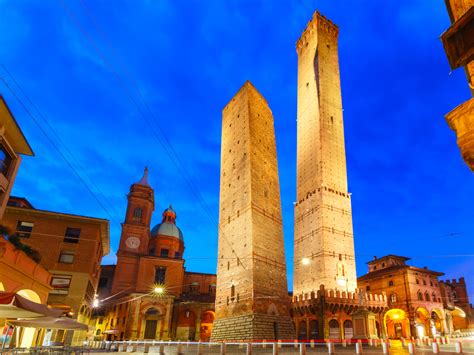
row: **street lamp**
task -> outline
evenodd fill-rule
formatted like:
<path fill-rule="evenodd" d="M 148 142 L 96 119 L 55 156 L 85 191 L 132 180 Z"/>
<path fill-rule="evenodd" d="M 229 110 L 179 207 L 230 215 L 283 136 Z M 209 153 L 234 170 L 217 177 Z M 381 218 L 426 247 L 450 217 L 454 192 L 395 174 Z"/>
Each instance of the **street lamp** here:
<path fill-rule="evenodd" d="M 157 297 L 162 297 L 166 295 L 166 291 L 167 291 L 165 284 L 162 284 L 156 283 L 152 286 L 151 290 L 150 295 Z"/>
<path fill-rule="evenodd" d="M 154 286 L 153 292 L 158 295 L 160 295 L 164 293 L 164 288 L 160 286 L 156 286 L 155 288 Z"/>

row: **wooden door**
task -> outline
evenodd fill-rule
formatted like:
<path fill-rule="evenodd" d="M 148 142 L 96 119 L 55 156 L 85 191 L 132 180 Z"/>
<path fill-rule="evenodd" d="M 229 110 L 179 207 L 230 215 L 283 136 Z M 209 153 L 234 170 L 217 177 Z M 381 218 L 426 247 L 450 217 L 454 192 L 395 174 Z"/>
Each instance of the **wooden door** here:
<path fill-rule="evenodd" d="M 145 339 L 155 339 L 156 335 L 157 325 L 158 321 L 156 320 L 146 320 L 146 322 L 144 336 Z"/>

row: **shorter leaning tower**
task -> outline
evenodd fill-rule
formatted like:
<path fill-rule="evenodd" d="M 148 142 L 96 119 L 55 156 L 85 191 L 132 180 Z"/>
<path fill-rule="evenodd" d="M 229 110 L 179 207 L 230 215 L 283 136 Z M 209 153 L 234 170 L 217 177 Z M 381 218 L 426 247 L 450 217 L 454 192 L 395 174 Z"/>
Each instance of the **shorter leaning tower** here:
<path fill-rule="evenodd" d="M 288 294 L 283 239 L 281 207 L 273 116 L 267 102 L 251 83 L 247 81 L 223 110 L 221 160 L 220 201 L 218 256 L 216 300 L 216 317 L 212 333 L 211 340 L 251 340 L 274 339 L 294 339 L 294 333 L 289 312 L 290 302 Z"/>

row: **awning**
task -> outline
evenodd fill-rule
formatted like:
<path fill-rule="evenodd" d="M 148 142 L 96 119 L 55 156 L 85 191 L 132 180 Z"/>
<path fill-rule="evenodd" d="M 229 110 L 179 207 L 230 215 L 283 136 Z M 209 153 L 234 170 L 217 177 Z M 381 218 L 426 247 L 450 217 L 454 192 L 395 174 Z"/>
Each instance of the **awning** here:
<path fill-rule="evenodd" d="M 46 305 L 34 302 L 31 301 L 15 293 L 7 292 L 0 292 L 0 318 L 12 319 L 25 318 L 34 318 L 47 316 L 54 317 L 59 317 L 62 313 L 61 311 L 50 308 Z"/>
<path fill-rule="evenodd" d="M 88 326 L 86 324 L 80 323 L 73 319 L 65 317 L 56 318 L 52 317 L 43 317 L 39 318 L 30 319 L 14 320 L 7 322 L 12 325 L 24 327 L 38 328 L 53 329 L 76 330 L 88 330 Z"/>

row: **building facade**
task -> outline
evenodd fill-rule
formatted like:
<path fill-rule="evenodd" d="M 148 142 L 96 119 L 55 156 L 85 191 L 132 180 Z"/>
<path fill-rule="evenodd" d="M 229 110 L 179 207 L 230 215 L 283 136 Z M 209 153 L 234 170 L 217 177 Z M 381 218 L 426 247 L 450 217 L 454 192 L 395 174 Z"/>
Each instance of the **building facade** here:
<path fill-rule="evenodd" d="M 1 94 L 0 96 L 0 222 L 2 218 L 9 199 L 13 184 L 17 174 L 21 160 L 21 155 L 33 156 L 34 154 L 13 115 Z"/>
<path fill-rule="evenodd" d="M 102 266 L 94 321 L 95 327 L 94 336 L 98 339 L 208 340 L 211 332 L 214 319 L 214 306 L 216 283 L 216 276 L 212 274 L 190 272 L 186 271 L 183 255 L 185 249 L 183 233 L 176 224 L 177 214 L 171 206 L 162 212 L 162 222 L 151 228 L 151 220 L 155 202 L 154 192 L 148 181 L 148 169 L 145 169 L 142 179 L 130 187 L 127 209 L 117 254 L 117 265 Z"/>
<path fill-rule="evenodd" d="M 37 303 L 46 304 L 49 292 L 51 289 L 50 283 L 52 275 L 43 267 L 37 262 L 2 236 L 0 236 L 0 291 L 10 292 L 15 293 L 29 300 Z M 13 335 L 12 343 L 16 344 L 21 347 L 29 347 L 36 344 L 36 339 L 40 338 L 44 331 L 31 328 L 19 328 Z M 0 318 L 0 324 L 4 325 L 0 334 L 5 334 L 10 328 L 6 323 L 6 319 Z"/>
<path fill-rule="evenodd" d="M 444 309 L 446 314 L 447 332 L 451 334 L 465 331 L 474 326 L 474 313 L 472 305 L 470 303 L 467 287 L 464 277 L 459 278 L 460 279 L 444 280 L 439 283 L 441 291 Z"/>
<path fill-rule="evenodd" d="M 283 238 L 281 206 L 273 116 L 267 102 L 251 83 L 247 81 L 223 110 L 222 129 L 220 195 L 216 304 L 216 316 L 212 336 L 212 340 L 267 339 L 290 339 L 294 337 L 291 324 Z"/>
<path fill-rule="evenodd" d="M 405 264 L 410 258 L 393 255 L 388 255 L 381 258 L 376 258 L 368 263 L 369 272 L 365 275 L 358 278 L 359 287 L 364 288 L 368 291 L 377 293 L 383 291 L 387 293 L 389 309 L 384 315 L 383 322 L 385 335 L 390 338 L 408 338 L 412 337 L 421 338 L 428 337 L 432 338 L 452 334 L 458 329 L 467 329 L 469 325 L 465 314 L 471 312 L 465 284 L 462 277 L 458 283 L 456 280 L 444 282 L 439 280 L 443 273 L 430 270 L 426 267 L 422 268 L 412 266 Z M 453 303 L 456 296 L 458 301 L 458 307 Z M 459 298 L 455 293 L 459 291 Z"/>
<path fill-rule="evenodd" d="M 6 208 L 2 224 L 20 238 L 22 243 L 34 249 L 40 256 L 40 264 L 52 274 L 50 284 L 51 289 L 48 296 L 47 303 L 53 307 L 61 309 L 71 317 L 82 323 L 89 324 L 92 311 L 92 301 L 97 290 L 101 261 L 103 256 L 109 253 L 109 221 L 102 219 L 43 210 L 35 208 L 24 198 L 11 197 Z M 59 331 L 54 334 L 52 339 L 70 344 L 80 344 L 91 335 L 84 331 Z"/>
<path fill-rule="evenodd" d="M 474 95 L 474 0 L 445 0 L 446 5 L 452 25 L 443 33 L 441 37 L 450 66 L 452 70 L 463 67 L 466 73 L 468 84 L 472 95 Z M 457 138 L 457 142 L 463 159 L 473 172 L 474 170 L 474 96 L 449 112 L 445 117 L 449 127 L 455 131 Z"/>

